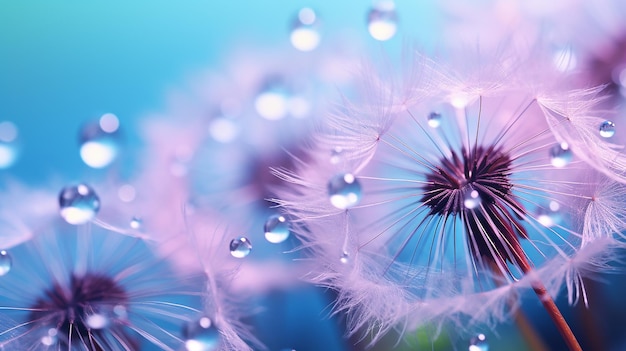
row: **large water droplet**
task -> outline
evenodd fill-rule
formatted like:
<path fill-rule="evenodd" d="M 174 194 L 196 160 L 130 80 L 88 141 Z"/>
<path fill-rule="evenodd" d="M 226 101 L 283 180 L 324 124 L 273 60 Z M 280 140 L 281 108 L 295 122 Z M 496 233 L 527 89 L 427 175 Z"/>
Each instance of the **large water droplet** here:
<path fill-rule="evenodd" d="M 331 178 L 328 184 L 328 192 L 332 205 L 340 209 L 347 209 L 356 205 L 360 202 L 362 195 L 362 190 L 360 184 L 353 174 L 349 173 L 341 173 Z"/>
<path fill-rule="evenodd" d="M 4 250 L 3 250 L 1 251 L 0 252 L 0 276 L 3 276 L 10 272 L 12 268 L 12 259 L 8 252 Z"/>
<path fill-rule="evenodd" d="M 442 115 L 440 113 L 436 112 L 431 112 L 428 116 L 428 125 L 432 128 L 437 128 L 440 126 L 441 122 Z"/>
<path fill-rule="evenodd" d="M 83 126 L 80 135 L 80 155 L 83 161 L 89 166 L 93 168 L 102 168 L 107 166 L 113 162 L 117 156 L 119 147 L 119 137 L 118 133 L 119 123 L 117 117 L 113 114 L 108 113 L 103 115 L 98 122 L 90 123 Z"/>
<path fill-rule="evenodd" d="M 489 347 L 487 341 L 487 339 L 485 335 L 481 333 L 471 338 L 470 341 L 468 351 L 488 351 Z"/>
<path fill-rule="evenodd" d="M 243 258 L 249 255 L 252 249 L 252 245 L 249 240 L 245 237 L 240 237 L 232 240 L 229 246 L 231 255 L 236 258 Z"/>
<path fill-rule="evenodd" d="M 183 330 L 183 335 L 185 342 L 185 347 L 187 351 L 213 351 L 218 349 L 220 345 L 220 335 L 219 331 L 208 317 L 203 317 L 186 325 Z"/>
<path fill-rule="evenodd" d="M 85 184 L 79 184 L 74 186 L 69 186 L 62 189 L 59 195 L 60 214 L 68 223 L 76 225 L 86 223 L 95 217 L 100 208 L 100 202 L 99 198 L 93 189 L 89 186 Z"/>
<path fill-rule="evenodd" d="M 572 160 L 573 154 L 567 143 L 563 142 L 556 145 L 551 148 L 549 153 L 550 155 L 551 163 L 554 167 L 561 168 L 567 166 Z"/>
<path fill-rule="evenodd" d="M 43 336 L 40 339 L 41 343 L 46 346 L 53 346 L 57 344 L 58 340 L 58 330 L 55 328 L 49 328 L 43 332 Z"/>
<path fill-rule="evenodd" d="M 481 198 L 479 193 L 477 190 L 469 188 L 464 193 L 464 206 L 468 209 L 473 209 L 477 208 L 480 204 L 481 202 Z"/>
<path fill-rule="evenodd" d="M 18 130 L 16 126 L 11 122 L 5 121 L 0 123 L 0 169 L 4 169 L 8 168 L 13 165 L 17 158 L 18 154 L 17 140 Z"/>
<path fill-rule="evenodd" d="M 311 8 L 304 8 L 299 11 L 292 27 L 290 38 L 292 45 L 297 49 L 301 51 L 312 51 L 318 46 L 321 38 L 318 29 L 318 21 L 316 13 Z"/>
<path fill-rule="evenodd" d="M 599 132 L 602 137 L 605 138 L 610 138 L 614 136 L 615 134 L 615 124 L 611 121 L 606 121 L 602 122 L 599 128 Z"/>
<path fill-rule="evenodd" d="M 368 14 L 367 20 L 369 33 L 375 40 L 384 41 L 391 39 L 395 34 L 397 30 L 397 16 L 394 2 L 390 0 L 382 0 L 375 4 Z"/>
<path fill-rule="evenodd" d="M 281 243 L 285 241 L 290 235 L 290 231 L 288 223 L 285 217 L 281 215 L 271 215 L 267 220 L 264 226 L 265 236 L 266 240 L 272 243 Z"/>

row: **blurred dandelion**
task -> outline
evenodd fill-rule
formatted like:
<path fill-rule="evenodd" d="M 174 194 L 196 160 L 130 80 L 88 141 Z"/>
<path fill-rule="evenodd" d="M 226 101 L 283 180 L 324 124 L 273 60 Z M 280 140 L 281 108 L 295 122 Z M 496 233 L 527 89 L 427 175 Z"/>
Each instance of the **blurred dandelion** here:
<path fill-rule="evenodd" d="M 518 53 L 502 54 L 487 62 L 472 59 L 465 53 L 462 66 L 446 66 L 419 55 L 400 86 L 390 78 L 377 76 L 370 67 L 364 71 L 362 82 L 366 96 L 357 102 L 346 102 L 337 112 L 328 116 L 327 131 L 319 134 L 317 145 L 295 170 L 275 169 L 276 175 L 287 182 L 275 200 L 293 219 L 295 231 L 320 267 L 309 277 L 340 292 L 335 309 L 348 312 L 350 332 L 365 331 L 375 341 L 393 325 L 408 331 L 427 323 L 455 322 L 460 333 L 470 332 L 478 325 L 488 325 L 507 320 L 518 305 L 518 296 L 529 290 L 536 293 L 573 351 L 581 348 L 551 297 L 566 287 L 571 303 L 587 298 L 582 277 L 602 269 L 610 259 L 624 225 L 624 184 L 625 157 L 616 141 L 604 137 L 598 128 L 607 117 L 594 107 L 602 100 L 600 88 L 569 90 L 557 69 L 535 52 L 525 62 Z"/>

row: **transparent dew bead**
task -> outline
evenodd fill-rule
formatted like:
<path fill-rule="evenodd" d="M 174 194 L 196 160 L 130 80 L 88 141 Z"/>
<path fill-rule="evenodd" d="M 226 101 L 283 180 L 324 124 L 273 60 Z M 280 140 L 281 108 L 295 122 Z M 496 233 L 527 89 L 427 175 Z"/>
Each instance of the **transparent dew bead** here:
<path fill-rule="evenodd" d="M 133 217 L 130 222 L 130 227 L 137 230 L 141 229 L 143 225 L 143 223 L 142 219 L 137 217 Z"/>
<path fill-rule="evenodd" d="M 390 39 L 397 33 L 397 15 L 394 2 L 389 0 L 382 0 L 375 4 L 369 12 L 367 16 L 368 31 L 373 38 L 380 41 L 385 41 Z"/>
<path fill-rule="evenodd" d="M 573 154 L 567 143 L 563 142 L 552 147 L 549 152 L 551 163 L 554 167 L 561 168 L 567 166 L 571 162 L 573 158 Z"/>
<path fill-rule="evenodd" d="M 232 240 L 229 246 L 231 255 L 236 258 L 244 258 L 249 255 L 252 249 L 252 245 L 249 240 L 245 237 L 240 237 Z"/>
<path fill-rule="evenodd" d="M 58 342 L 58 330 L 55 328 L 49 328 L 44 331 L 43 334 L 40 339 L 41 344 L 45 346 L 53 346 L 57 344 Z"/>
<path fill-rule="evenodd" d="M 486 336 L 485 335 L 481 333 L 471 338 L 470 341 L 468 351 L 488 351 L 489 349 Z"/>
<path fill-rule="evenodd" d="M 288 223 L 285 217 L 281 215 L 271 215 L 266 221 L 264 225 L 265 237 L 268 242 L 273 243 L 281 243 L 285 241 L 290 235 L 290 231 Z"/>
<path fill-rule="evenodd" d="M 290 92 L 281 81 L 270 81 L 261 89 L 255 99 L 254 103 L 255 109 L 260 116 L 268 120 L 279 120 L 285 118 L 289 112 Z"/>
<path fill-rule="evenodd" d="M 17 159 L 18 155 L 18 149 L 17 142 L 18 130 L 14 123 L 7 121 L 3 121 L 5 122 L 0 122 L 0 169 L 5 169 L 10 167 L 14 164 Z"/>
<path fill-rule="evenodd" d="M 219 331 L 209 317 L 202 317 L 197 320 L 187 323 L 183 329 L 183 336 L 185 344 L 185 349 L 188 351 L 211 351 L 218 350 L 220 343 L 220 335 Z"/>
<path fill-rule="evenodd" d="M 349 263 L 350 257 L 349 253 L 345 251 L 343 251 L 340 257 L 340 262 L 344 264 L 345 264 Z"/>
<path fill-rule="evenodd" d="M 10 255 L 7 251 L 3 250 L 1 251 L 0 252 L 0 276 L 3 276 L 9 273 L 12 268 L 12 259 Z"/>
<path fill-rule="evenodd" d="M 432 112 L 428 115 L 427 119 L 428 125 L 432 128 L 438 128 L 441 124 L 442 115 L 440 113 L 436 112 Z"/>
<path fill-rule="evenodd" d="M 339 209 L 347 209 L 355 206 L 360 202 L 362 195 L 362 190 L 360 184 L 353 174 L 349 173 L 340 173 L 331 178 L 328 184 L 328 192 L 331 204 Z"/>
<path fill-rule="evenodd" d="M 339 164 L 341 161 L 342 160 L 343 148 L 336 146 L 338 147 L 334 147 L 331 151 L 331 155 L 330 160 L 331 164 Z"/>
<path fill-rule="evenodd" d="M 560 205 L 557 201 L 550 201 L 547 207 L 541 207 L 537 209 L 536 214 L 537 221 L 541 224 L 546 227 L 551 227 L 556 225 L 560 222 L 561 218 Z"/>
<path fill-rule="evenodd" d="M 82 160 L 89 166 L 93 168 L 103 168 L 111 164 L 116 158 L 119 152 L 119 121 L 114 114 L 106 113 L 96 122 L 89 123 L 83 126 L 80 132 L 80 155 Z"/>
<path fill-rule="evenodd" d="M 481 203 L 481 199 L 480 195 L 478 191 L 473 189 L 467 189 L 464 194 L 464 206 L 468 209 L 473 209 L 477 208 L 480 204 Z"/>
<path fill-rule="evenodd" d="M 599 132 L 601 137 L 606 138 L 610 138 L 614 136 L 615 134 L 615 124 L 611 121 L 606 121 L 602 122 L 599 128 Z"/>
<path fill-rule="evenodd" d="M 292 25 L 290 36 L 290 40 L 293 46 L 297 49 L 304 52 L 312 51 L 319 45 L 321 38 L 318 28 L 319 26 L 319 22 L 316 14 L 311 8 L 302 8 L 298 13 L 298 14 Z"/>
<path fill-rule="evenodd" d="M 87 184 L 82 183 L 80 184 L 66 187 L 61 190 L 59 197 L 60 214 L 68 223 L 76 225 L 83 224 L 93 219 L 101 207 L 99 198 L 93 189 Z"/>

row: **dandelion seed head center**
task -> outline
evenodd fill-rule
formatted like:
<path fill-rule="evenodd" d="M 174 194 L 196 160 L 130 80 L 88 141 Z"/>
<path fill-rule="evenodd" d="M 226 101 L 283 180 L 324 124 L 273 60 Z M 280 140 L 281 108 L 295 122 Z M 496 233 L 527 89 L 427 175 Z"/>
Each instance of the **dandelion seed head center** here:
<path fill-rule="evenodd" d="M 30 320 L 40 320 L 47 325 L 57 327 L 60 334 L 66 337 L 81 335 L 86 335 L 90 332 L 94 333 L 91 321 L 97 320 L 102 327 L 106 324 L 103 319 L 108 311 L 113 312 L 115 308 L 126 307 L 128 300 L 128 296 L 125 290 L 113 279 L 103 274 L 88 273 L 82 276 L 72 275 L 67 286 L 63 286 L 57 282 L 49 289 L 31 306 L 35 311 L 31 312 Z"/>

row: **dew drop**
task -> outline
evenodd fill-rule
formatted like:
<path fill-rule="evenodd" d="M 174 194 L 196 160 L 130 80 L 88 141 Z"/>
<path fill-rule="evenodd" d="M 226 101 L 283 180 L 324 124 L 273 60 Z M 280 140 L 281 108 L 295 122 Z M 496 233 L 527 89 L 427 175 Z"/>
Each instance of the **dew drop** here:
<path fill-rule="evenodd" d="M 297 49 L 304 52 L 312 51 L 318 46 L 321 38 L 318 30 L 319 22 L 316 14 L 311 8 L 302 8 L 299 12 L 292 26 L 290 37 L 292 45 Z"/>
<path fill-rule="evenodd" d="M 249 255 L 252 249 L 252 245 L 249 240 L 245 237 L 240 237 L 232 240 L 229 246 L 231 255 L 236 258 L 243 258 Z"/>
<path fill-rule="evenodd" d="M 57 329 L 53 328 L 48 328 L 43 335 L 40 340 L 43 345 L 48 346 L 53 346 L 57 344 L 58 340 L 58 333 Z"/>
<path fill-rule="evenodd" d="M 202 317 L 199 319 L 186 324 L 183 330 L 183 335 L 185 342 L 185 347 L 187 351 L 213 351 L 219 349 L 220 339 L 220 335 L 219 331 L 208 317 Z"/>
<path fill-rule="evenodd" d="M 93 219 L 101 207 L 99 198 L 93 189 L 89 186 L 83 183 L 73 186 L 69 186 L 62 189 L 59 195 L 60 214 L 68 223 L 76 225 L 85 223 Z"/>
<path fill-rule="evenodd" d="M 12 268 L 12 259 L 8 252 L 4 250 L 3 250 L 1 251 L 0 252 L 0 276 L 3 276 L 10 272 Z"/>
<path fill-rule="evenodd" d="M 481 199 L 480 195 L 478 191 L 473 189 L 469 189 L 465 191 L 464 200 L 464 206 L 468 209 L 473 209 L 477 208 L 480 204 L 481 203 Z"/>
<path fill-rule="evenodd" d="M 338 164 L 341 162 L 342 158 L 343 149 L 342 148 L 337 146 L 338 147 L 334 147 L 331 151 L 331 155 L 330 160 L 331 164 Z"/>
<path fill-rule="evenodd" d="M 137 230 L 141 229 L 143 225 L 143 223 L 142 219 L 137 217 L 133 217 L 130 222 L 130 227 Z"/>
<path fill-rule="evenodd" d="M 347 264 L 349 261 L 349 256 L 350 256 L 348 252 L 344 251 L 343 251 L 341 256 L 340 257 L 340 262 L 344 264 Z"/>
<path fill-rule="evenodd" d="M 442 117 L 440 113 L 436 112 L 431 112 L 428 116 L 428 125 L 432 128 L 437 128 L 440 126 Z"/>
<path fill-rule="evenodd" d="M 375 39 L 381 41 L 385 41 L 391 39 L 395 34 L 397 30 L 397 15 L 394 2 L 389 0 L 378 1 L 370 11 L 367 16 L 368 30 L 371 36 Z"/>
<path fill-rule="evenodd" d="M 89 328 L 94 329 L 102 329 L 106 328 L 109 324 L 109 318 L 106 316 L 100 313 L 94 313 L 88 315 L 85 320 L 86 323 Z"/>
<path fill-rule="evenodd" d="M 17 158 L 18 154 L 17 140 L 18 130 L 14 123 L 7 121 L 3 121 L 5 122 L 0 122 L 0 169 L 4 169 L 8 168 L 14 164 Z"/>
<path fill-rule="evenodd" d="M 488 351 L 489 347 L 487 341 L 487 339 L 485 335 L 481 333 L 471 338 L 470 341 L 468 351 Z"/>
<path fill-rule="evenodd" d="M 543 207 L 538 208 L 536 214 L 537 221 L 541 224 L 547 227 L 551 227 L 559 223 L 561 219 L 560 206 L 558 202 L 554 201 L 550 201 L 550 202 L 547 208 Z"/>
<path fill-rule="evenodd" d="M 362 195 L 361 185 L 352 173 L 341 173 L 331 178 L 328 184 L 328 192 L 332 205 L 339 209 L 347 209 L 356 205 L 360 202 Z"/>
<path fill-rule="evenodd" d="M 560 168 L 564 167 L 569 164 L 572 160 L 573 156 L 572 152 L 567 143 L 563 142 L 552 147 L 549 152 L 551 161 L 551 164 L 555 167 Z"/>
<path fill-rule="evenodd" d="M 610 138 L 614 136 L 615 134 L 615 124 L 611 121 L 603 121 L 599 128 L 599 132 L 602 137 L 605 138 Z"/>
<path fill-rule="evenodd" d="M 119 121 L 114 114 L 107 113 L 102 116 L 98 122 L 89 123 L 83 126 L 80 133 L 80 155 L 82 160 L 89 166 L 93 168 L 104 168 L 113 162 L 117 156 L 119 151 L 119 137 L 118 133 Z"/>
<path fill-rule="evenodd" d="M 266 240 L 272 243 L 282 243 L 289 237 L 290 233 L 289 226 L 284 216 L 280 215 L 271 215 L 267 220 L 264 226 L 265 236 Z"/>
<path fill-rule="evenodd" d="M 273 81 L 266 84 L 261 90 L 257 96 L 254 103 L 257 113 L 262 117 L 268 120 L 280 120 L 287 116 L 289 109 L 290 93 L 283 83 L 277 81 Z"/>

